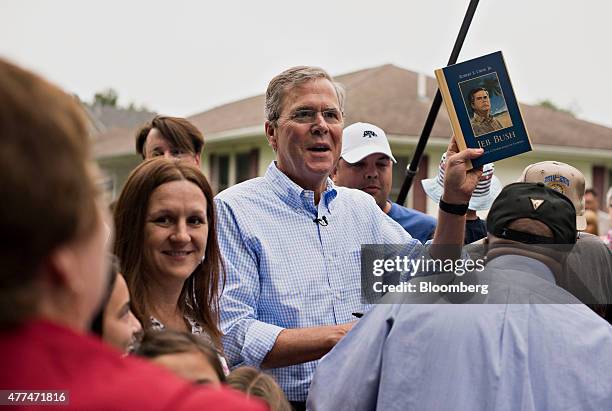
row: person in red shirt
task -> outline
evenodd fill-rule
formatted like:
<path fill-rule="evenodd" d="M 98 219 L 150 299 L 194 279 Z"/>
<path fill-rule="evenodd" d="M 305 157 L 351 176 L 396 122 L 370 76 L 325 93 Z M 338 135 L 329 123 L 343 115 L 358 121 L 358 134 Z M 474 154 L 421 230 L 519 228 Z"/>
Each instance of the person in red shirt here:
<path fill-rule="evenodd" d="M 77 100 L 42 79 L 0 58 L 0 130 L 2 148 L 0 152 L 0 173 L 3 181 L 0 187 L 0 229 L 4 236 L 0 252 L 0 404 L 33 409 L 59 403 L 67 404 L 62 410 L 264 410 L 263 405 L 228 390 L 198 388 L 145 361 L 134 358 L 121 359 L 121 353 L 86 333 L 103 296 L 107 280 L 107 256 L 111 235 L 105 207 L 100 202 L 96 182 L 96 168 L 90 160 L 87 127 Z"/>

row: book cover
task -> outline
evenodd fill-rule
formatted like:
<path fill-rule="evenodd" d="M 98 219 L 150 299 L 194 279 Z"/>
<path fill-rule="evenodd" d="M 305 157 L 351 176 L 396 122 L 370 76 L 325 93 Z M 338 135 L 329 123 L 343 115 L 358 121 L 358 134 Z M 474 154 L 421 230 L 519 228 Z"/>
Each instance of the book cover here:
<path fill-rule="evenodd" d="M 436 70 L 435 74 L 460 150 L 468 148 L 484 148 L 484 154 L 479 158 L 472 161 L 472 166 L 477 167 L 532 150 L 532 146 L 524 123 L 520 108 L 515 96 L 502 53 L 498 51 L 484 56 Z"/>

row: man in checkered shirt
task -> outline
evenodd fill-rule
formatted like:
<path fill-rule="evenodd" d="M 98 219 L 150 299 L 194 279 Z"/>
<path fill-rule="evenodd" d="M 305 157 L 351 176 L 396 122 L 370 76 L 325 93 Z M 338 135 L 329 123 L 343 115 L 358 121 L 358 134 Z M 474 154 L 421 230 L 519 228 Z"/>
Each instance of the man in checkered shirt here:
<path fill-rule="evenodd" d="M 234 186 L 217 195 L 215 202 L 218 219 L 218 236 L 228 278 L 221 298 L 221 325 L 224 336 L 225 353 L 232 366 L 247 365 L 270 369 L 296 409 L 303 408 L 317 360 L 330 350 L 352 327 L 354 319 L 350 313 L 367 311 L 369 307 L 360 301 L 360 253 L 362 244 L 405 244 L 408 255 L 415 259 L 424 254 L 422 246 L 399 225 L 382 212 L 370 195 L 358 190 L 335 186 L 329 177 L 340 156 L 344 115 L 344 92 L 324 70 L 313 67 L 293 67 L 273 78 L 266 92 L 266 136 L 276 155 L 265 175 Z M 457 154 L 456 144 L 452 144 L 441 207 L 448 211 L 440 211 L 434 244 L 462 244 L 467 206 L 481 170 L 466 171 L 465 161 L 482 155 L 482 149 L 470 149 Z"/>

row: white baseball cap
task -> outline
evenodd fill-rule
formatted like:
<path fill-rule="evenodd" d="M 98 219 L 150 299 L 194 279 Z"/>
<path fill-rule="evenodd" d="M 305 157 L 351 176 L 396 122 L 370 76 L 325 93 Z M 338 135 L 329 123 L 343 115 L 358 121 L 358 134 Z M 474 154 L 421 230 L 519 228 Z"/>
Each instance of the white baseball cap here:
<path fill-rule="evenodd" d="M 395 164 L 397 162 L 393 156 L 385 132 L 380 128 L 372 124 L 357 122 L 346 127 L 343 131 L 341 157 L 347 162 L 352 164 L 358 162 L 370 154 L 379 153 L 387 155 Z"/>

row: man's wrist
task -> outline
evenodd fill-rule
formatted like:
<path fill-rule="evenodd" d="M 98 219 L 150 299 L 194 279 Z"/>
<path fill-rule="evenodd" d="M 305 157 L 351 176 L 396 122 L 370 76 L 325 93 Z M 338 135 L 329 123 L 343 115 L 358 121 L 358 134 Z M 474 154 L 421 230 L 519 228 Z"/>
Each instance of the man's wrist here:
<path fill-rule="evenodd" d="M 446 202 L 441 198 L 439 202 L 439 208 L 443 211 L 450 214 L 458 215 L 462 216 L 466 215 L 468 209 L 469 203 L 461 204 L 455 204 Z"/>

